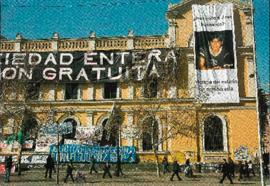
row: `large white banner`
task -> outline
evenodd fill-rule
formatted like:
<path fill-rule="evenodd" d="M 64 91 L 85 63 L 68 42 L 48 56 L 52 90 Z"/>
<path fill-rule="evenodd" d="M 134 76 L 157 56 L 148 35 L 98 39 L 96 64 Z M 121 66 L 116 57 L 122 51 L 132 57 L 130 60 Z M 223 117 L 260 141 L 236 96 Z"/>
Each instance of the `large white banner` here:
<path fill-rule="evenodd" d="M 235 45 L 234 23 L 233 12 L 233 4 L 230 3 L 226 4 L 192 5 L 193 19 L 193 28 L 195 40 L 195 45 L 194 50 L 196 67 L 195 71 L 196 77 L 196 98 L 205 103 L 238 103 L 239 101 L 238 81 L 237 74 L 237 65 Z"/>

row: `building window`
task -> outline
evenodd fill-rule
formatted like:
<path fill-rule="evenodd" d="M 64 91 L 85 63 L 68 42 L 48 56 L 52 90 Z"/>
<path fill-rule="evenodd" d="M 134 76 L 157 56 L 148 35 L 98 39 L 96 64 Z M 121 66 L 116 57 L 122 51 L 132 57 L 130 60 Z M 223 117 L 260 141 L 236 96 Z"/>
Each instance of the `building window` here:
<path fill-rule="evenodd" d="M 38 132 L 38 123 L 34 116 L 33 117 L 32 113 L 26 113 L 22 121 L 22 125 L 21 126 L 25 140 L 29 140 L 30 139 L 32 140 L 37 138 Z"/>
<path fill-rule="evenodd" d="M 118 87 L 116 82 L 113 82 L 109 83 L 104 83 L 104 99 L 110 99 L 117 98 L 117 89 Z"/>
<path fill-rule="evenodd" d="M 155 98 L 157 97 L 158 89 L 158 81 L 156 77 L 152 77 L 148 79 L 147 79 L 144 85 L 144 97 L 147 98 Z"/>
<path fill-rule="evenodd" d="M 118 131 L 108 131 L 106 126 L 108 125 L 108 119 L 105 119 L 102 123 L 102 138 L 101 136 L 100 146 L 115 146 L 117 145 L 118 135 L 117 137 Z M 116 130 L 115 127 L 114 130 Z"/>
<path fill-rule="evenodd" d="M 27 94 L 27 99 L 30 100 L 37 100 L 39 99 L 40 89 L 40 83 L 29 83 L 26 88 Z"/>
<path fill-rule="evenodd" d="M 65 123 L 71 123 L 73 128 L 72 129 L 72 133 L 67 134 L 63 135 L 63 138 L 66 139 L 74 139 L 76 134 L 76 131 L 77 123 L 74 119 L 70 118 L 66 119 L 62 122 Z"/>
<path fill-rule="evenodd" d="M 144 131 L 142 135 L 142 150 L 145 151 L 150 151 L 154 150 L 155 146 L 157 149 L 155 150 L 158 150 L 158 143 L 159 135 L 158 122 L 152 118 L 147 118 L 144 122 L 143 127 L 143 131 Z"/>
<path fill-rule="evenodd" d="M 68 83 L 66 84 L 65 93 L 65 98 L 66 100 L 73 99 L 78 99 L 78 96 L 79 84 L 75 83 Z"/>
<path fill-rule="evenodd" d="M 204 124 L 204 143 L 205 151 L 224 151 L 224 145 L 223 140 L 224 142 L 223 129 L 223 123 L 221 119 L 217 116 L 210 116 L 206 118 Z"/>

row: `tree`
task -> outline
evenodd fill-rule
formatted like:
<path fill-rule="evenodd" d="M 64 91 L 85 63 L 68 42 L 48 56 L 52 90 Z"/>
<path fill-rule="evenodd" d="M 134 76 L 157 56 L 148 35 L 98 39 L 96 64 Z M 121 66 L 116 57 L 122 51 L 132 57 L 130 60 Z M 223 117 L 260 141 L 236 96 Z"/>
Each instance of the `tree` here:
<path fill-rule="evenodd" d="M 31 136 L 37 136 L 37 123 L 33 122 L 36 115 L 35 115 L 31 106 L 31 101 L 37 99 L 39 95 L 39 91 L 40 83 L 38 82 L 33 83 L 29 82 L 26 78 L 21 78 L 23 79 L 17 81 L 11 80 L 1 80 L 0 85 L 0 118 L 6 122 L 3 123 L 7 123 L 2 127 L 8 127 L 11 133 L 6 136 L 7 139 L 10 135 L 15 135 L 17 140 L 20 145 L 18 155 L 18 175 L 22 174 L 21 173 L 21 159 L 23 147 L 24 140 Z"/>
<path fill-rule="evenodd" d="M 142 93 L 145 98 L 143 104 L 136 104 L 131 110 L 135 118 L 135 125 L 132 130 L 128 132 L 130 136 L 134 137 L 141 141 L 143 145 L 143 150 L 148 150 L 153 151 L 155 158 L 157 173 L 158 177 L 160 175 L 158 154 L 159 146 L 171 139 L 178 137 L 183 137 L 194 138 L 198 137 L 199 131 L 199 125 L 197 121 L 196 106 L 193 102 L 193 111 L 192 109 L 188 111 L 175 109 L 179 104 L 173 97 L 177 94 L 176 91 L 177 82 L 179 71 L 176 59 L 172 56 L 166 63 L 158 63 L 155 58 L 154 58 L 148 62 L 147 67 L 143 73 L 143 77 L 140 83 L 143 88 Z M 158 118 L 162 119 L 164 125 L 162 129 L 159 128 L 158 123 Z M 162 98 L 164 93 L 166 97 L 171 97 L 170 101 Z"/>

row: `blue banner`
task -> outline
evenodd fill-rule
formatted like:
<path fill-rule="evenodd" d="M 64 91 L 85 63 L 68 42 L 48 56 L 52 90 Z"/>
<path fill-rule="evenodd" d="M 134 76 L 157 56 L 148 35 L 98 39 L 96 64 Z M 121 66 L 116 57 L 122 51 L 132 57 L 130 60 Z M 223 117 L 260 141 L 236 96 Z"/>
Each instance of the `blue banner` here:
<path fill-rule="evenodd" d="M 108 147 L 94 146 L 80 145 L 70 144 L 66 144 L 64 145 L 60 145 L 60 162 L 68 162 L 71 160 L 74 162 L 86 163 L 91 162 L 91 157 L 93 156 L 97 163 L 102 163 L 107 162 L 116 163 L 117 161 L 117 147 Z M 123 146 L 119 147 L 119 152 L 121 163 L 134 163 L 136 160 L 136 151 L 134 146 Z M 52 145 L 51 147 L 50 145 L 50 153 L 54 158 L 56 162 L 57 160 L 57 146 Z"/>

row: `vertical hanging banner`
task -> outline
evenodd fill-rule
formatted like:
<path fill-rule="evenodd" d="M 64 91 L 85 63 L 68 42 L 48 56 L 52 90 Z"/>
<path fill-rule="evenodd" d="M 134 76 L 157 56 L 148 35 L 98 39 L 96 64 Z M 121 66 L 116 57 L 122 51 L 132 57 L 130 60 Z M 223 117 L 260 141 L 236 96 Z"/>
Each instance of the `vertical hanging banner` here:
<path fill-rule="evenodd" d="M 237 76 L 237 66 L 235 44 L 234 22 L 233 13 L 233 4 L 229 3 L 225 4 L 192 5 L 193 19 L 193 28 L 195 40 L 195 44 L 194 48 L 196 68 L 195 70 L 196 78 L 196 98 L 203 103 L 239 103 L 238 79 Z"/>

